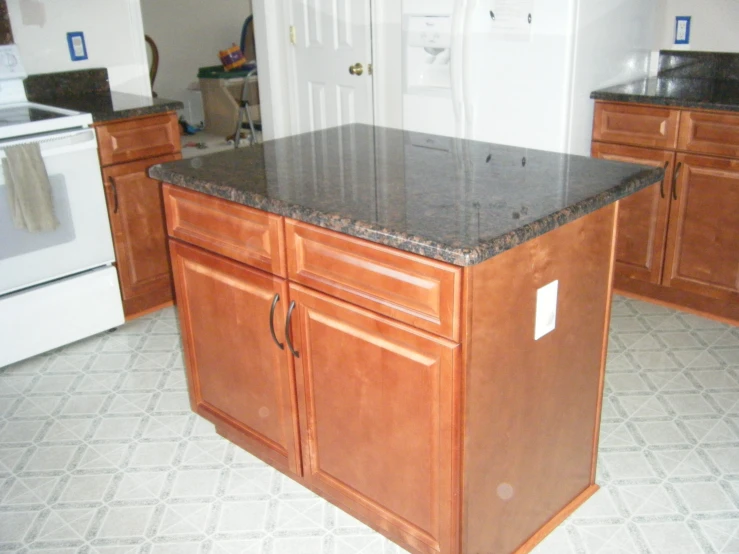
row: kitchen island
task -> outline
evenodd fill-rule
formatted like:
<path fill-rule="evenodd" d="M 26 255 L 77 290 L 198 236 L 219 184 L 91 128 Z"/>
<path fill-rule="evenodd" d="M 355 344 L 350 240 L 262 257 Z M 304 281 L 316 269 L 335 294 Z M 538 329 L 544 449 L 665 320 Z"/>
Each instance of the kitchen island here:
<path fill-rule="evenodd" d="M 268 142 L 255 147 L 155 166 L 149 175 L 163 181 L 168 232 L 192 409 L 214 423 L 218 432 L 413 552 L 491 554 L 528 551 L 597 489 L 594 479 L 610 302 L 617 200 L 662 179 L 663 170 L 612 162 L 359 125 L 352 125 Z"/>

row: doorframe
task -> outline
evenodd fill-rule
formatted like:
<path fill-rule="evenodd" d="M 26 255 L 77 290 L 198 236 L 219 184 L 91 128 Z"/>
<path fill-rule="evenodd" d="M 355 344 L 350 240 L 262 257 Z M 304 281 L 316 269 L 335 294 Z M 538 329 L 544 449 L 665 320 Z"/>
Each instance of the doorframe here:
<path fill-rule="evenodd" d="M 263 113 L 263 131 L 265 140 L 296 134 L 299 129 L 297 105 L 298 95 L 297 75 L 295 55 L 289 39 L 289 29 L 292 19 L 289 0 L 253 0 L 253 8 L 260 87 L 260 108 Z M 370 19 L 372 43 L 373 82 L 372 106 L 375 124 L 394 127 L 402 127 L 402 105 L 400 92 L 393 91 L 393 85 L 398 85 L 398 79 L 393 79 L 391 59 L 398 59 L 397 50 L 400 45 L 401 28 L 400 7 L 398 0 L 370 0 Z M 393 33 L 397 33 L 397 44 L 393 47 Z"/>
<path fill-rule="evenodd" d="M 296 116 L 291 100 L 292 96 L 290 78 L 291 57 L 289 37 L 289 0 L 253 0 L 252 7 L 254 21 L 255 41 L 259 71 L 260 101 L 260 109 L 262 113 L 263 139 L 268 140 L 291 135 L 297 127 L 294 123 Z"/>

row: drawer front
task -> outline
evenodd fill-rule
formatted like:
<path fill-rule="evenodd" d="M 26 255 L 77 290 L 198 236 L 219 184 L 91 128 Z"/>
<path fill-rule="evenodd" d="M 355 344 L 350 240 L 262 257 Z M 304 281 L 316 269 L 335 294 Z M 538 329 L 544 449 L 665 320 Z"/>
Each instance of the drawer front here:
<path fill-rule="evenodd" d="M 681 116 L 678 148 L 685 151 L 731 157 L 739 157 L 739 115 L 686 111 Z"/>
<path fill-rule="evenodd" d="M 282 217 L 196 192 L 184 189 L 165 183 L 163 187 L 168 232 L 169 236 L 236 260 L 281 277 L 286 277 L 284 247 L 285 241 Z"/>
<path fill-rule="evenodd" d="M 675 149 L 677 144 L 678 124 L 680 114 L 679 110 L 651 107 L 635 106 L 597 102 L 594 117 L 593 140 L 641 146 L 654 147 L 666 149 Z"/>
<path fill-rule="evenodd" d="M 459 341 L 459 317 L 461 298 L 461 268 L 338 233 L 288 219 L 286 223 L 286 235 L 289 279 L 346 301 L 438 335 Z"/>
<path fill-rule="evenodd" d="M 96 126 L 101 164 L 103 166 L 180 152 L 180 135 L 176 114 L 172 113 L 155 116 L 133 119 Z"/>

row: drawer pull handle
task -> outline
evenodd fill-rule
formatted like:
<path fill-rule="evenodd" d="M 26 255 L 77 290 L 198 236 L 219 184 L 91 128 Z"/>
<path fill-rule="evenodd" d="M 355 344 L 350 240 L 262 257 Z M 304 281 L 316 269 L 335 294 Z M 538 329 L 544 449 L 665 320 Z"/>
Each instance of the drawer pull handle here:
<path fill-rule="evenodd" d="M 673 176 L 672 189 L 672 196 L 674 200 L 678 200 L 677 189 L 677 182 L 682 165 L 682 162 L 678 162 L 675 172 Z"/>
<path fill-rule="evenodd" d="M 274 326 L 274 314 L 278 301 L 279 303 L 280 298 L 279 294 L 275 294 L 271 305 L 269 319 L 269 327 L 272 338 L 276 345 L 282 350 L 284 350 L 284 345 L 279 342 L 276 336 Z"/>
<path fill-rule="evenodd" d="M 292 301 L 289 306 L 287 315 L 286 319 L 285 330 L 285 336 L 288 347 L 291 353 L 297 358 L 299 358 L 299 353 L 295 350 L 291 339 L 290 328 L 290 324 L 293 311 L 296 305 L 295 301 Z"/>
<path fill-rule="evenodd" d="M 108 179 L 113 191 L 114 201 L 114 205 L 113 214 L 117 214 L 119 210 L 119 203 L 116 183 L 114 178 L 111 176 L 109 176 Z"/>
<path fill-rule="evenodd" d="M 664 180 L 665 182 L 667 168 L 669 164 L 669 161 L 665 162 L 664 167 L 665 175 L 664 175 L 662 180 L 660 183 L 660 194 L 661 198 L 665 199 L 664 186 Z"/>

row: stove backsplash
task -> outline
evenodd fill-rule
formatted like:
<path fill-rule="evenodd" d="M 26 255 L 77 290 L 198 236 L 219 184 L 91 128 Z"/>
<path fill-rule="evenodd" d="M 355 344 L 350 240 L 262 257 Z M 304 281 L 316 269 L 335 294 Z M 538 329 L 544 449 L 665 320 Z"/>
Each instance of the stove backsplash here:
<path fill-rule="evenodd" d="M 87 95 L 91 94 L 110 93 L 110 87 L 107 68 L 93 68 L 80 70 L 30 75 L 23 81 L 28 101 L 43 103 L 53 103 L 53 99 Z"/>
<path fill-rule="evenodd" d="M 0 0 L 0 45 L 12 44 L 14 42 L 6 0 Z"/>

